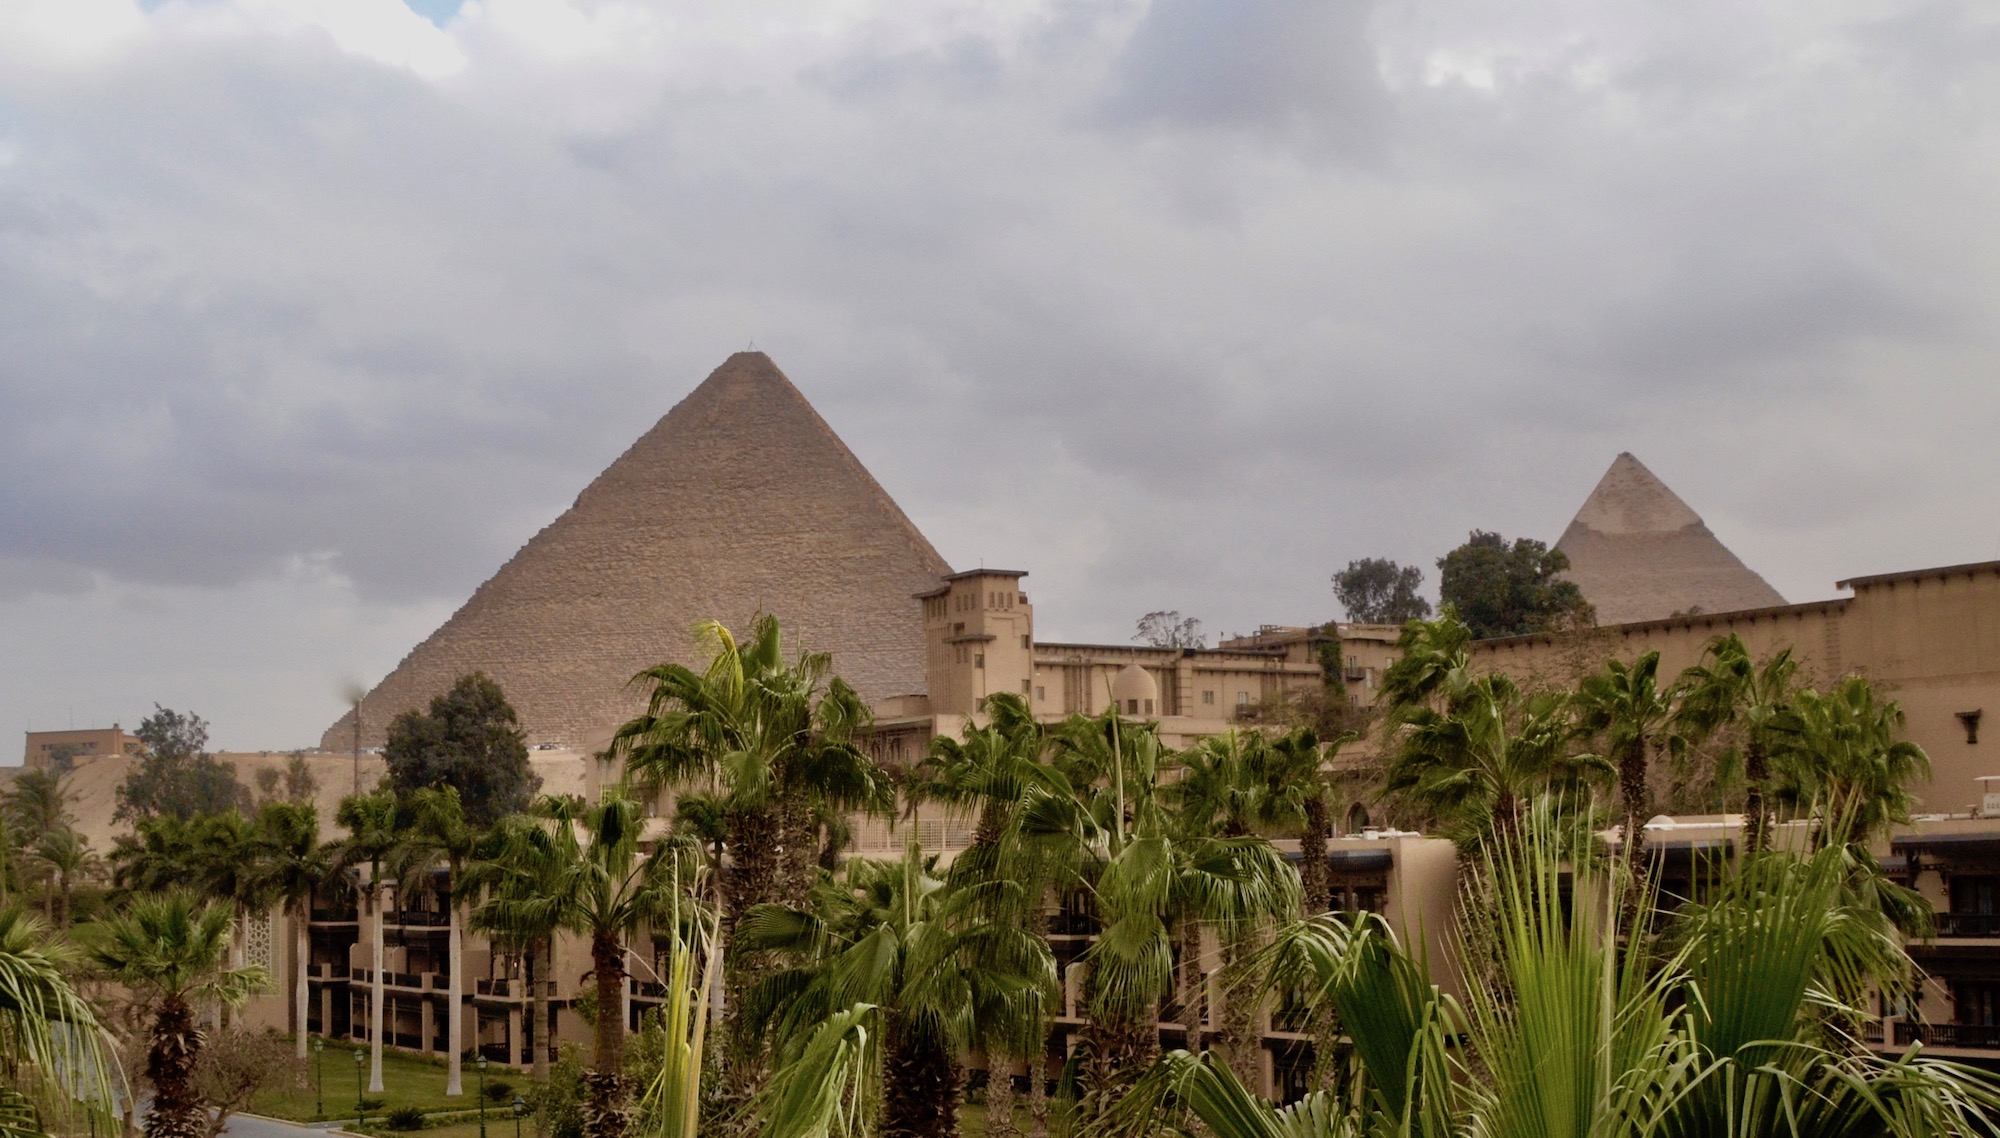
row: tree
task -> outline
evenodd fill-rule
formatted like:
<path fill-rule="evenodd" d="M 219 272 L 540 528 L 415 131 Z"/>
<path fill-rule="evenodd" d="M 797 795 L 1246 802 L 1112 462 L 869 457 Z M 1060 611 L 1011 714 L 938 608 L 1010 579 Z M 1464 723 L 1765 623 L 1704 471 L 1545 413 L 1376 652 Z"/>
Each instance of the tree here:
<path fill-rule="evenodd" d="M 1652 756 L 1672 743 L 1681 689 L 1661 686 L 1658 681 L 1659 651 L 1646 652 L 1630 665 L 1613 659 L 1603 669 L 1584 678 L 1577 690 L 1578 725 L 1584 732 L 1600 736 L 1606 757 L 1616 770 L 1627 848 L 1637 870 L 1644 871 L 1645 822 L 1650 813 L 1650 773 Z"/>
<path fill-rule="evenodd" d="M 475 827 L 487 827 L 500 817 L 525 810 L 541 782 L 530 770 L 524 734 L 517 715 L 499 685 L 483 673 L 475 672 L 460 677 L 450 690 L 433 698 L 427 712 L 406 711 L 391 721 L 383 754 L 391 783 L 402 795 L 424 787 L 452 786 L 458 790 L 466 820 Z"/>
<path fill-rule="evenodd" d="M 73 827 L 67 825 L 44 834 L 29 851 L 32 863 L 42 868 L 48 875 L 46 910 L 58 929 L 67 929 L 71 921 L 71 905 L 75 885 L 82 880 L 96 875 L 101 871 L 103 860 L 90 849 L 87 839 Z"/>
<path fill-rule="evenodd" d="M 1146 614 L 1138 619 L 1133 640 L 1142 641 L 1153 647 L 1171 649 L 1206 648 L 1206 639 L 1201 630 L 1201 621 L 1191 617 L 1184 618 L 1177 610 L 1157 610 Z"/>
<path fill-rule="evenodd" d="M 562 886 L 567 844 L 560 842 L 545 820 L 527 815 L 509 815 L 483 834 L 474 857 L 466 869 L 466 891 L 488 899 L 471 913 L 471 925 L 510 946 L 529 961 L 523 979 L 529 982 L 531 998 L 529 1017 L 533 1027 L 532 1070 L 537 1082 L 549 1082 L 549 977 L 553 968 L 553 940 L 560 928 L 561 911 L 550 907 L 495 904 L 496 899 L 529 899 L 550 895 Z M 535 961 L 543 962 L 538 972 Z"/>
<path fill-rule="evenodd" d="M 283 777 L 283 790 L 286 800 L 293 802 L 311 803 L 316 799 L 319 783 L 309 760 L 302 753 L 294 753 L 288 758 Z"/>
<path fill-rule="evenodd" d="M 193 1079 L 207 1036 L 195 1020 L 197 1004 L 211 998 L 226 1006 L 236 1006 L 267 981 L 261 968 L 230 969 L 226 963 L 231 937 L 232 914 L 227 906 L 199 900 L 184 891 L 138 899 L 125 913 L 95 927 L 89 943 L 90 958 L 128 988 L 151 1015 L 145 1073 L 154 1093 L 144 1124 L 148 1138 L 208 1138 L 208 1112 Z"/>
<path fill-rule="evenodd" d="M 123 821 L 162 816 L 184 819 L 249 807 L 252 800 L 233 770 L 206 752 L 209 725 L 197 715 L 180 713 L 156 705 L 155 713 L 146 717 L 134 733 L 142 748 L 137 762 L 118 789 L 115 820 Z"/>
<path fill-rule="evenodd" d="M 296 1058 L 302 1061 L 307 1058 L 309 924 L 312 901 L 317 892 L 337 879 L 332 847 L 320 842 L 317 810 L 307 802 L 285 801 L 268 803 L 260 810 L 255 826 L 253 872 L 258 890 L 281 901 L 292 919 L 294 934 L 293 1014 Z"/>
<path fill-rule="evenodd" d="M 1808 689 L 1796 694 L 1792 707 L 1773 722 L 1778 799 L 1793 809 L 1815 818 L 1815 848 L 1847 846 L 1886 836 L 1892 824 L 1908 822 L 1915 800 L 1908 787 L 1913 780 L 1930 778 L 1929 757 L 1918 744 L 1900 738 L 1905 716 L 1897 702 L 1878 700 L 1867 678 L 1851 674 L 1823 693 Z"/>
<path fill-rule="evenodd" d="M 1350 622 L 1401 624 L 1410 620 L 1427 619 L 1431 613 L 1431 605 L 1420 593 L 1424 574 L 1418 566 L 1400 566 L 1391 559 L 1367 558 L 1352 561 L 1333 577 L 1333 589 Z"/>
<path fill-rule="evenodd" d="M 855 735 L 868 721 L 868 709 L 851 687 L 831 672 L 831 656 L 808 652 L 787 663 L 778 620 L 767 615 L 757 620 L 748 639 L 741 643 L 720 623 L 704 624 L 697 635 L 712 655 L 703 673 L 678 664 L 664 664 L 640 673 L 633 681 L 649 690 L 646 712 L 619 728 L 607 753 L 623 759 L 642 790 L 697 788 L 716 791 L 720 800 L 731 870 L 721 884 L 727 944 L 737 941 L 735 925 L 752 906 L 802 897 L 817 877 L 819 820 L 830 811 L 886 813 L 893 809 L 894 783 L 855 746 Z M 756 970 L 745 954 L 731 952 L 725 965 L 726 1007 L 737 1008 Z M 729 1048 L 731 1095 L 749 1095 L 761 1067 L 741 1046 Z"/>
<path fill-rule="evenodd" d="M 232 1115 L 248 1107 L 258 1092 L 270 1086 L 305 1087 L 308 1066 L 304 1054 L 291 1054 L 282 1044 L 282 1038 L 272 1031 L 255 1032 L 240 1028 L 217 1031 L 206 1040 L 193 1070 L 193 1086 L 200 1099 L 213 1113 L 207 1124 L 204 1138 L 216 1138 L 225 1130 Z"/>
<path fill-rule="evenodd" d="M 24 770 L 0 797 L 0 811 L 4 811 L 9 828 L 23 845 L 32 846 L 50 834 L 71 827 L 76 820 L 69 808 L 74 799 L 66 777 L 51 769 Z"/>
<path fill-rule="evenodd" d="M 956 1115 L 963 1079 L 959 1056 L 980 1049 L 990 1054 L 1019 1054 L 1035 1041 L 1057 991 L 1053 961 L 1046 943 L 1019 924 L 984 920 L 977 893 L 988 885 L 952 890 L 935 874 L 935 863 L 912 845 L 899 863 L 851 860 L 839 882 L 822 885 L 811 907 L 758 906 L 743 921 L 744 948 L 779 953 L 788 965 L 754 987 L 744 1013 L 750 1022 L 770 1023 L 784 1056 L 798 1055 L 824 1021 L 859 1004 L 874 1009 L 882 1074 L 879 1133 L 886 1138 L 950 1138 L 957 1133 Z"/>
<path fill-rule="evenodd" d="M 348 796 L 338 807 L 335 820 L 348 831 L 348 836 L 335 846 L 335 865 L 344 870 L 354 870 L 364 863 L 368 866 L 367 878 L 359 886 L 374 916 L 370 961 L 371 983 L 368 1032 L 370 1045 L 370 1092 L 382 1092 L 382 1026 L 384 990 L 383 890 L 390 884 L 384 879 L 383 865 L 400 844 L 403 819 L 399 817 L 397 796 L 386 788 L 365 794 Z"/>
<path fill-rule="evenodd" d="M 546 819 L 544 853 L 552 862 L 504 883 L 486 903 L 489 923 L 496 927 L 555 927 L 581 935 L 589 939 L 597 1009 L 592 1071 L 586 1077 L 590 1098 L 585 1114 L 584 1138 L 621 1138 L 630 1127 L 629 1096 L 623 1061 L 626 1025 L 621 1014 L 626 978 L 624 939 L 674 910 L 674 860 L 669 849 L 641 850 L 644 817 L 636 800 L 614 784 L 595 805 L 570 798 L 542 798 L 536 810 Z"/>
<path fill-rule="evenodd" d="M 49 937 L 47 927 L 20 906 L 0 908 L 0 1057 L 0 1134 L 10 1138 L 35 1138 L 50 1120 L 64 1117 L 80 1101 L 100 1111 L 110 1104 L 112 1082 L 97 1014 L 71 981 L 78 960 L 71 948 Z"/>
<path fill-rule="evenodd" d="M 1678 735 L 1693 742 L 1734 727 L 1744 785 L 1744 841 L 1747 852 L 1760 852 L 1766 847 L 1769 821 L 1770 776 L 1769 763 L 1777 723 L 1792 709 L 1798 664 L 1787 647 L 1758 664 L 1740 638 L 1733 633 L 1710 640 L 1701 662 L 1685 671 L 1678 683 L 1685 693 L 1676 714 Z"/>
<path fill-rule="evenodd" d="M 457 787 L 449 786 L 425 787 L 412 792 L 405 805 L 410 821 L 399 853 L 404 877 L 424 873 L 441 861 L 447 869 L 449 922 L 448 943 L 448 1061 L 445 1095 L 462 1095 L 463 1007 L 463 911 L 473 892 L 467 882 L 467 868 L 476 855 L 481 833 L 467 818 Z"/>
<path fill-rule="evenodd" d="M 1498 533 L 1473 531 L 1466 542 L 1439 560 L 1441 600 L 1480 639 L 1534 633 L 1593 623 L 1594 614 L 1577 585 L 1558 576 L 1569 567 L 1567 555 L 1538 541 L 1521 537 L 1510 544 Z"/>

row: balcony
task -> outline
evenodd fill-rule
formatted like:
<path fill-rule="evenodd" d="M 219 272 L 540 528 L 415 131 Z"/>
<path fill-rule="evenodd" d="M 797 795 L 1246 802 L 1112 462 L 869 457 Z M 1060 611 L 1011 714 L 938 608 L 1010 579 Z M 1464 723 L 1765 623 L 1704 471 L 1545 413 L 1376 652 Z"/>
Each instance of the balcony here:
<path fill-rule="evenodd" d="M 385 924 L 392 927 L 445 928 L 450 925 L 450 917 L 448 913 L 423 910 L 391 910 L 386 913 Z"/>
<path fill-rule="evenodd" d="M 1914 1023 L 1900 1021 L 1895 1024 L 1896 1047 L 1905 1046 L 1912 1042 L 1921 1042 L 1928 1046 L 1991 1050 L 2000 1048 L 2000 1026 L 1946 1023 Z"/>
<path fill-rule="evenodd" d="M 1940 939 L 1953 938 L 2000 938 L 2000 914 L 1960 913 L 1937 914 L 1937 935 Z"/>
<path fill-rule="evenodd" d="M 556 984 L 552 981 L 529 982 L 516 979 L 500 978 L 496 979 L 477 979 L 474 983 L 474 995 L 490 999 L 505 1000 L 532 999 L 537 995 L 537 987 L 543 996 L 552 997 L 556 996 Z"/>
<path fill-rule="evenodd" d="M 662 983 L 630 979 L 632 995 L 636 998 L 655 1000 L 664 1000 L 666 996 L 666 985 Z"/>
<path fill-rule="evenodd" d="M 349 977 L 349 967 L 343 964 L 324 962 L 314 962 L 309 965 L 308 980 L 319 982 L 345 982 Z"/>
<path fill-rule="evenodd" d="M 513 998 L 513 980 L 502 978 L 500 979 L 479 979 L 475 981 L 475 994 L 479 996 L 503 999 Z"/>

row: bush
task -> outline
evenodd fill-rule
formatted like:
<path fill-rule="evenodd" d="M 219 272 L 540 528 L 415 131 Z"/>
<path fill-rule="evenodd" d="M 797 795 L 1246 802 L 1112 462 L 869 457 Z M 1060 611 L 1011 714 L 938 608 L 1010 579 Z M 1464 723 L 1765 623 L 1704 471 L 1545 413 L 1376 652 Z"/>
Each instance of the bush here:
<path fill-rule="evenodd" d="M 489 1080 L 486 1084 L 483 1096 L 491 1102 L 504 1104 L 510 1101 L 514 1093 L 515 1088 L 511 1083 L 504 1080 Z"/>
<path fill-rule="evenodd" d="M 425 1126 L 425 1114 L 420 1108 L 413 1106 L 403 1106 L 389 1112 L 385 1120 L 386 1127 L 393 1130 L 405 1131 L 420 1130 Z"/>
<path fill-rule="evenodd" d="M 382 1111 L 387 1105 L 387 1099 L 379 1097 L 366 1097 L 359 1100 L 360 1109 L 365 1113 L 373 1113 Z"/>

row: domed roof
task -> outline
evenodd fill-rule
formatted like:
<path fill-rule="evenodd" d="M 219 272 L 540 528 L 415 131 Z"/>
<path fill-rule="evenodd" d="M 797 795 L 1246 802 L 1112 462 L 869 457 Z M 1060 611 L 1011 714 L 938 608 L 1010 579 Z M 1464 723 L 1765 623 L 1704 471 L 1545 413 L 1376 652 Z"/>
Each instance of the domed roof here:
<path fill-rule="evenodd" d="M 1118 705 L 1120 711 L 1126 714 L 1152 714 L 1158 705 L 1159 691 L 1157 682 L 1150 673 L 1136 664 L 1127 664 L 1114 678 L 1112 684 L 1112 698 Z"/>

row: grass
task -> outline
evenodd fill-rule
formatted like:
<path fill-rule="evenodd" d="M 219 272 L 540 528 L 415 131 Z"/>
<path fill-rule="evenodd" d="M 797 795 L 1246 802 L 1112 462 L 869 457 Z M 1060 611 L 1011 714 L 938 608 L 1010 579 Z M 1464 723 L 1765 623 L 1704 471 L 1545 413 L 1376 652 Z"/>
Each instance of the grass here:
<path fill-rule="evenodd" d="M 353 1057 L 359 1053 L 364 1061 L 358 1067 L 365 1086 L 367 1050 L 342 1041 L 328 1041 L 323 1054 L 309 1060 L 306 1086 L 267 1088 L 255 1096 L 247 1109 L 252 1113 L 299 1122 L 354 1119 L 357 1094 L 357 1065 Z M 385 1049 L 383 1053 L 383 1091 L 365 1097 L 384 1100 L 386 1105 L 368 1113 L 373 1119 L 400 1107 L 413 1106 L 426 1112 L 473 1109 L 478 1106 L 478 1075 L 472 1062 L 465 1063 L 462 1078 L 465 1093 L 457 1097 L 445 1096 L 446 1066 L 444 1060 Z M 526 1073 L 503 1069 L 489 1069 L 489 1081 L 506 1081 L 519 1093 L 534 1083 Z M 325 1114 L 316 1111 L 316 1067 L 323 1068 Z M 496 1108 L 489 1102 L 489 1138 L 498 1138 L 491 1129 Z"/>

